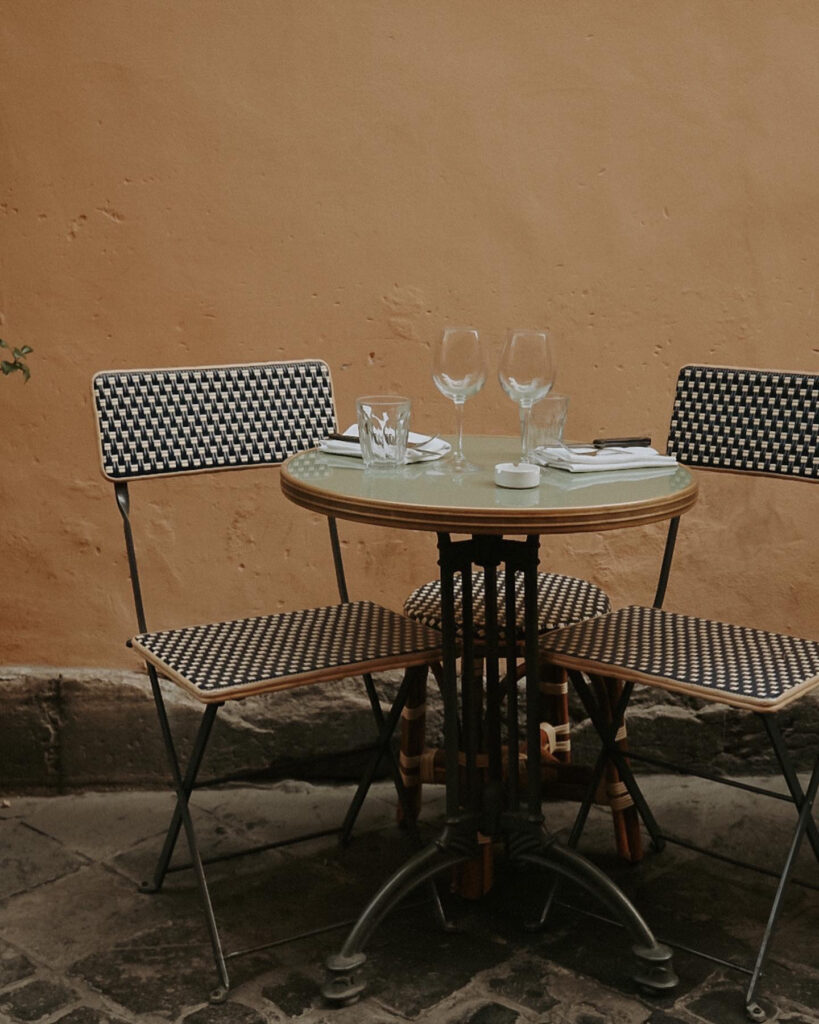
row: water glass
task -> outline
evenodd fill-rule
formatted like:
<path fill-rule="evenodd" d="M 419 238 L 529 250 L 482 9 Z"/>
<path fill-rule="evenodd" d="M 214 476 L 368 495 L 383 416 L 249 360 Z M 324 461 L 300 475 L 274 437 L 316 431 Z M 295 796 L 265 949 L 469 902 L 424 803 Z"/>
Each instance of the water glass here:
<path fill-rule="evenodd" d="M 569 404 L 569 399 L 568 395 L 551 393 L 533 405 L 531 414 L 530 433 L 530 452 L 540 447 L 563 447 L 563 437 Z"/>
<path fill-rule="evenodd" d="M 373 469 L 388 469 L 403 465 L 406 460 L 411 404 L 410 399 L 399 395 L 360 396 L 356 401 L 359 441 L 365 467 Z"/>

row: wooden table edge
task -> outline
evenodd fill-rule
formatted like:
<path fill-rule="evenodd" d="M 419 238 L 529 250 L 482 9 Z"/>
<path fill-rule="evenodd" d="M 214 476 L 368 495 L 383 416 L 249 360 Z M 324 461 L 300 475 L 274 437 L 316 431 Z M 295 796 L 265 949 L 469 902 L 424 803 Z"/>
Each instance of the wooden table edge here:
<path fill-rule="evenodd" d="M 681 514 L 693 506 L 697 498 L 698 484 L 693 478 L 688 486 L 675 494 L 628 504 L 603 505 L 587 509 L 548 509 L 542 508 L 464 509 L 406 505 L 334 494 L 318 486 L 294 479 L 288 473 L 285 461 L 280 478 L 281 489 L 285 497 L 300 506 L 314 512 L 360 523 L 413 530 L 478 534 L 520 534 L 598 532 L 648 524 L 669 519 Z"/>

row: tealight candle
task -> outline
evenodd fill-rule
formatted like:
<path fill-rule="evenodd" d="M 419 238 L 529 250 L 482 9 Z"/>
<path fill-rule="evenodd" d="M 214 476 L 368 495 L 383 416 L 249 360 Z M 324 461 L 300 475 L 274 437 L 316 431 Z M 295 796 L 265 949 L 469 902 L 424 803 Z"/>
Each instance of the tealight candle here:
<path fill-rule="evenodd" d="M 524 489 L 538 486 L 540 479 L 540 466 L 533 464 L 501 463 L 494 466 L 494 478 L 495 484 L 502 487 Z"/>

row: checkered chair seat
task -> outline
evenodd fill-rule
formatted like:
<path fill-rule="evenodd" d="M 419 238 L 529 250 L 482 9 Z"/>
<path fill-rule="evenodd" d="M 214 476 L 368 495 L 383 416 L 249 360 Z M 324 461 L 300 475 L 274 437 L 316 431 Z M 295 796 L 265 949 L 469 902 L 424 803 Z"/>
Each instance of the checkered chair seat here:
<path fill-rule="evenodd" d="M 608 597 L 601 589 L 586 580 L 557 574 L 539 573 L 537 582 L 538 598 L 538 631 L 544 633 L 592 617 L 607 614 L 611 607 Z M 404 610 L 408 616 L 434 629 L 441 630 L 441 598 L 439 581 L 429 581 L 414 591 L 405 601 Z M 483 569 L 472 572 L 473 612 L 473 633 L 479 640 L 486 637 L 485 581 Z M 523 608 L 524 604 L 523 575 L 519 572 L 515 581 L 516 637 L 522 641 L 524 634 Z M 505 638 L 505 629 L 501 627 L 505 619 L 506 579 L 504 570 L 497 570 L 498 614 L 501 638 Z M 455 586 L 456 621 L 460 627 L 463 613 L 461 577 L 457 576 Z"/>
<path fill-rule="evenodd" d="M 425 663 L 440 656 L 440 635 L 425 626 L 381 606 L 365 601 L 302 610 L 137 635 L 129 643 L 167 679 L 177 683 L 203 703 L 217 702 L 392 668 Z"/>
<path fill-rule="evenodd" d="M 631 607 L 551 633 L 541 644 L 548 662 L 589 673 L 656 686 L 667 690 L 764 713 L 776 711 L 819 684 L 819 642 L 645 607 Z"/>

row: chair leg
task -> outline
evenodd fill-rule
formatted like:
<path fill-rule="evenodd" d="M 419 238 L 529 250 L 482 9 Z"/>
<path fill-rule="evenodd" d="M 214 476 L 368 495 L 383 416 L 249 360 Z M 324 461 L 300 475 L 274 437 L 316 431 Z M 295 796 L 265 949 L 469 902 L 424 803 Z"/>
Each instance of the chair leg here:
<path fill-rule="evenodd" d="M 182 792 L 186 806 L 189 802 L 217 712 L 221 704 L 212 704 L 207 706 L 200 724 L 182 783 Z M 178 798 L 166 835 L 165 841 L 155 869 L 152 880 L 141 883 L 140 891 L 146 893 L 158 892 L 162 887 L 178 837 L 182 822 L 182 812 Z M 166 718 L 163 704 L 161 715 Z"/>
<path fill-rule="evenodd" d="M 401 732 L 399 761 L 402 777 L 408 800 L 409 811 L 413 820 L 417 820 L 420 814 L 422 802 L 422 793 L 421 762 L 425 746 L 426 705 L 427 695 L 427 672 L 410 686 L 401 717 Z M 397 811 L 397 819 L 400 825 L 407 821 L 403 805 L 399 804 Z"/>
<path fill-rule="evenodd" d="M 208 705 L 201 724 L 194 752 L 183 780 L 163 698 L 155 669 L 149 663 L 148 670 L 154 699 L 177 800 L 176 809 L 168 831 L 155 878 L 163 879 L 179 829 L 179 824 L 174 825 L 178 817 L 184 829 L 205 915 L 214 960 L 220 984 L 209 994 L 211 1002 L 222 1002 L 226 998 L 230 983 L 224 955 L 196 836 L 188 805 L 189 798 L 219 704 Z"/>
<path fill-rule="evenodd" d="M 800 810 L 805 797 L 801 788 L 793 763 L 783 739 L 776 716 L 771 714 L 759 714 L 768 735 L 795 806 Z M 819 860 L 819 834 L 815 822 L 809 817 L 807 824 L 807 834 L 817 860 Z"/>
<path fill-rule="evenodd" d="M 765 1019 L 765 1012 L 755 1001 L 756 990 L 759 983 L 763 966 L 781 909 L 785 890 L 803 839 L 813 824 L 812 813 L 819 783 L 819 755 L 818 753 L 806 793 L 801 797 L 799 817 L 779 880 L 776 891 L 754 967 L 750 984 L 746 994 L 746 1009 L 751 1020 L 760 1021 Z"/>
<path fill-rule="evenodd" d="M 407 827 L 414 837 L 418 837 L 416 818 L 411 812 L 412 805 L 390 746 L 393 735 L 410 691 L 419 686 L 419 681 L 426 683 L 427 665 L 408 667 L 386 719 L 383 715 L 371 675 L 365 676 L 365 682 L 379 731 L 376 745 L 349 806 L 341 830 L 341 844 L 346 845 L 349 841 L 353 827 L 383 757 L 388 757 L 399 801 Z"/>
<path fill-rule="evenodd" d="M 617 769 L 619 780 L 625 787 L 639 815 L 650 834 L 655 848 L 661 850 L 665 843 L 655 819 L 637 783 L 630 766 L 617 744 L 617 737 L 633 687 L 632 683 L 624 684 L 613 709 L 606 694 L 607 714 L 602 711 L 583 675 L 578 671 L 570 671 L 569 676 L 600 738 L 602 746 L 581 804 L 566 843 L 568 849 L 575 850 L 581 837 L 592 805 L 608 764 L 613 763 Z M 536 931 L 544 927 L 556 897 L 560 884 L 560 876 L 554 876 L 538 917 L 526 925 L 529 930 Z"/>
<path fill-rule="evenodd" d="M 633 801 L 614 761 L 609 759 L 605 768 L 606 793 L 612 815 L 618 854 L 621 858 L 632 863 L 642 861 L 643 854 L 639 815 Z M 621 755 L 627 755 L 627 741 L 623 714 L 619 716 L 619 725 L 614 729 L 616 710 L 625 685 L 620 680 L 595 678 L 593 682 L 601 717 L 612 734 L 612 741 Z"/>
<path fill-rule="evenodd" d="M 569 846 L 575 846 L 579 840 L 595 794 L 602 779 L 605 768 L 610 759 L 616 766 L 620 780 L 624 785 L 652 839 L 653 844 L 657 850 L 663 850 L 665 840 L 635 778 L 631 767 L 617 744 L 617 737 L 633 688 L 633 682 L 623 685 L 619 699 L 609 716 L 603 717 L 582 673 L 571 670 L 570 677 L 601 740 L 602 746 L 585 799 L 577 816 L 569 842 Z"/>
<path fill-rule="evenodd" d="M 551 752 L 558 763 L 571 764 L 571 742 L 568 697 L 568 674 L 565 669 L 541 661 L 540 667 L 539 682 L 541 713 L 544 720 L 552 725 L 555 731 L 555 743 Z"/>

